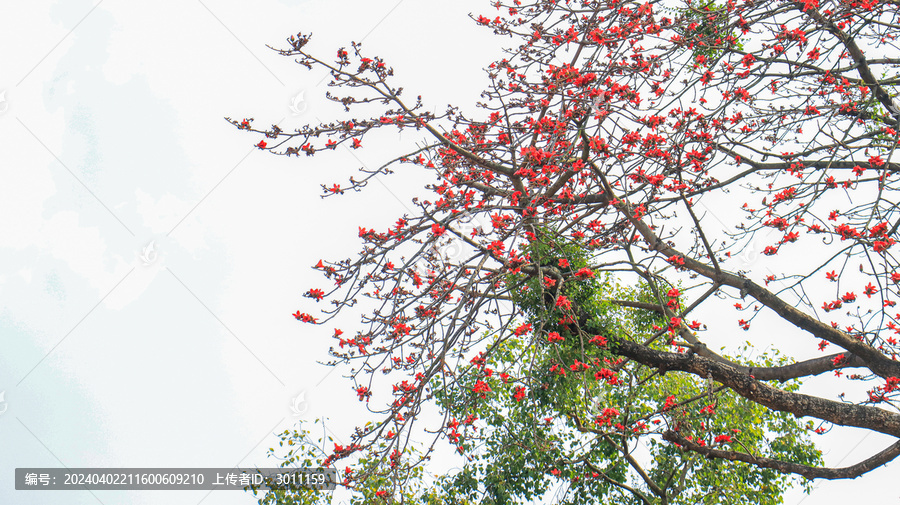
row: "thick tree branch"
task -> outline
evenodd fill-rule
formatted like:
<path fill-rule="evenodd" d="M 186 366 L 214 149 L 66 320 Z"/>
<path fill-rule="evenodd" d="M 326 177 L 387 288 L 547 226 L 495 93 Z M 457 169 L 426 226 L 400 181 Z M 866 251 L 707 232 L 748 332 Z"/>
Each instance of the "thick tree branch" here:
<path fill-rule="evenodd" d="M 818 375 L 822 373 L 844 368 L 864 368 L 866 365 L 864 361 L 855 355 L 844 353 L 844 359 L 839 361 L 840 353 L 798 362 L 787 365 L 773 367 L 749 368 L 748 373 L 759 380 L 773 380 L 784 381 L 798 378 Z M 835 365 L 837 361 L 841 364 Z"/>
<path fill-rule="evenodd" d="M 844 479 L 855 478 L 895 459 L 900 453 L 900 440 L 873 456 L 861 462 L 851 466 L 839 468 L 814 467 L 765 457 L 757 457 L 746 453 L 716 449 L 706 446 L 702 446 L 685 438 L 674 431 L 665 431 L 663 435 L 663 439 L 677 444 L 690 451 L 696 452 L 709 458 L 724 459 L 734 461 L 740 461 L 764 468 L 770 468 L 785 473 L 791 473 L 801 475 L 809 479 Z"/>
<path fill-rule="evenodd" d="M 892 413 L 879 408 L 838 402 L 797 393 L 790 393 L 765 384 L 747 374 L 743 373 L 731 366 L 691 353 L 673 353 L 661 351 L 624 339 L 616 339 L 612 342 L 612 347 L 617 353 L 650 367 L 671 371 L 684 371 L 703 378 L 711 376 L 715 380 L 730 388 L 741 396 L 774 410 L 788 412 L 798 417 L 806 416 L 818 418 L 838 425 L 859 427 L 898 437 L 900 437 L 900 414 Z"/>
<path fill-rule="evenodd" d="M 853 354 L 837 353 L 781 366 L 769 367 L 747 367 L 725 359 L 717 359 L 718 354 L 714 356 L 704 354 L 700 348 L 693 350 L 708 358 L 728 364 L 743 372 L 749 373 L 759 380 L 772 380 L 785 381 L 802 377 L 813 376 L 826 372 L 844 368 L 862 368 L 867 365 L 863 360 Z M 625 300 L 609 300 L 614 304 L 625 307 L 636 308 L 664 314 L 663 308 L 658 304 Z M 837 359 L 840 354 L 845 354 L 841 361 Z"/>

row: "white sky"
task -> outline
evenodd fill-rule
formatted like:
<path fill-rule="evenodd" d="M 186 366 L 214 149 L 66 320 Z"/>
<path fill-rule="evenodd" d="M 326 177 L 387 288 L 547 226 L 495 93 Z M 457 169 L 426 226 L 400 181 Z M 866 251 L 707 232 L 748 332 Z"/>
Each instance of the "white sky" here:
<path fill-rule="evenodd" d="M 315 361 L 324 357 L 334 328 L 300 325 L 289 314 L 317 309 L 300 294 L 323 281 L 310 267 L 320 258 L 344 258 L 359 249 L 356 226 L 383 228 L 403 213 L 418 184 L 402 174 L 383 179 L 362 194 L 321 201 L 319 184 L 342 182 L 363 163 L 374 165 L 397 153 L 395 145 L 371 146 L 355 153 L 285 159 L 252 148 L 259 139 L 233 129 L 222 117 L 255 117 L 260 127 L 277 122 L 286 129 L 340 112 L 324 100 L 324 73 L 308 71 L 265 47 L 283 47 L 285 37 L 299 31 L 315 33 L 310 48 L 322 56 L 364 38 L 366 51 L 385 57 L 406 92 L 440 111 L 450 102 L 470 112 L 484 81 L 481 70 L 510 39 L 496 38 L 465 16 L 495 13 L 487 1 L 345 1 L 303 0 L 145 2 L 69 0 L 56 2 L 6 2 L 0 27 L 0 191 L 0 393 L 0 504 L 204 503 L 247 504 L 256 502 L 243 492 L 25 492 L 13 491 L 14 467 L 197 467 L 278 466 L 264 454 L 278 439 L 273 435 L 302 421 L 326 415 L 339 440 L 359 420 L 360 408 L 344 380 Z M 854 481 L 821 483 L 809 498 L 792 491 L 784 503 L 845 504 L 864 493 L 871 502 L 883 503 L 900 497 L 886 467 Z M 849 430 L 828 440 L 826 463 L 849 465 L 883 447 L 883 437 Z M 306 393 L 300 416 L 290 409 L 299 393 Z M 305 89 L 299 116 L 288 106 Z"/>

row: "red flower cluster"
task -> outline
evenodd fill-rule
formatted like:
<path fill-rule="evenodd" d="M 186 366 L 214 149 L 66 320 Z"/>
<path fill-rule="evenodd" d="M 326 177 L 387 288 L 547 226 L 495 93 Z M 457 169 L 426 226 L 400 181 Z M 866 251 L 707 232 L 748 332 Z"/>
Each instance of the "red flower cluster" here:
<path fill-rule="evenodd" d="M 523 324 L 519 326 L 513 331 L 516 336 L 520 336 L 529 332 L 533 329 L 531 324 Z"/>
<path fill-rule="evenodd" d="M 595 277 L 595 273 L 590 269 L 585 267 L 583 267 L 576 272 L 575 275 L 582 278 L 591 278 Z"/>
<path fill-rule="evenodd" d="M 472 390 L 473 392 L 478 394 L 482 399 L 486 399 L 486 393 L 492 392 L 490 386 L 485 382 L 478 380 L 474 386 Z"/>
<path fill-rule="evenodd" d="M 298 311 L 292 315 L 298 320 L 309 323 L 316 323 L 316 318 L 315 318 L 310 315 L 306 313 L 301 313 Z"/>
<path fill-rule="evenodd" d="M 513 396 L 516 401 L 520 402 L 525 398 L 526 394 L 526 388 L 521 386 L 520 386 L 518 387 L 517 387 Z"/>
<path fill-rule="evenodd" d="M 596 335 L 590 339 L 589 342 L 590 343 L 597 345 L 599 347 L 604 347 L 607 345 L 608 341 L 606 337 L 600 335 Z"/>
<path fill-rule="evenodd" d="M 617 385 L 622 384 L 616 373 L 611 370 L 603 368 L 601 370 L 595 373 L 594 378 L 597 380 L 605 380 L 608 385 Z"/>
<path fill-rule="evenodd" d="M 613 408 L 605 408 L 600 415 L 599 415 L 594 419 L 594 423 L 600 426 L 609 425 L 611 424 L 612 420 L 620 415 L 620 413 L 617 409 Z"/>
<path fill-rule="evenodd" d="M 663 407 L 661 411 L 666 411 L 671 410 L 674 406 L 678 405 L 674 395 L 672 395 L 667 397 Z"/>

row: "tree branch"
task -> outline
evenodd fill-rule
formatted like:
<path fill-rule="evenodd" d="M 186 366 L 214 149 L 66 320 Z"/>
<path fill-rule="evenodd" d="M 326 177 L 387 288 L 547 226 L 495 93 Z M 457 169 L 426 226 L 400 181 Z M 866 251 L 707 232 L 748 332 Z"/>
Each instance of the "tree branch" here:
<path fill-rule="evenodd" d="M 717 381 L 727 386 L 740 395 L 754 402 L 774 410 L 788 412 L 798 417 L 807 416 L 819 418 L 842 426 L 852 426 L 900 437 L 900 415 L 875 407 L 837 402 L 798 393 L 791 393 L 765 384 L 733 367 L 693 353 L 673 353 L 656 350 L 625 339 L 615 338 L 610 341 L 615 352 L 648 366 L 673 371 L 684 371 L 703 378 L 711 376 Z"/>
<path fill-rule="evenodd" d="M 882 451 L 863 461 L 851 466 L 839 468 L 833 468 L 815 467 L 763 457 L 757 457 L 747 453 L 714 449 L 707 446 L 702 446 L 685 438 L 673 431 L 667 431 L 663 433 L 663 440 L 675 443 L 690 451 L 696 452 L 710 458 L 740 461 L 764 468 L 770 468 L 785 473 L 791 473 L 801 475 L 809 479 L 842 479 L 855 478 L 895 459 L 900 453 L 900 440 Z"/>

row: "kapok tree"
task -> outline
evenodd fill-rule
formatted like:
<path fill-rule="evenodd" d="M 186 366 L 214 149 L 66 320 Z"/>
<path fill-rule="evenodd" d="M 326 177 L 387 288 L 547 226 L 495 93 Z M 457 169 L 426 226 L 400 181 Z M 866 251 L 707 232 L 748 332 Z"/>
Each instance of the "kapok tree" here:
<path fill-rule="evenodd" d="M 310 301 L 293 316 L 304 323 L 327 324 L 338 313 L 359 313 L 359 325 L 334 330 L 333 366 L 343 366 L 372 420 L 354 431 L 351 443 L 319 455 L 303 451 L 304 431 L 284 432 L 285 463 L 334 466 L 360 502 L 503 503 L 537 500 L 592 504 L 603 496 L 621 503 L 718 503 L 724 500 L 779 504 L 781 492 L 796 479 L 847 479 L 884 465 L 900 454 L 900 441 L 848 467 L 825 468 L 813 439 L 838 424 L 900 437 L 900 389 L 897 233 L 900 222 L 900 164 L 894 161 L 900 112 L 895 101 L 900 3 L 895 0 L 663 2 L 492 2 L 490 15 L 472 16 L 475 23 L 519 43 L 487 68 L 481 110 L 429 113 L 424 96 L 408 101 L 387 62 L 354 44 L 330 57 L 315 56 L 308 35 L 291 36 L 281 54 L 331 73 L 330 99 L 345 106 L 347 117 L 290 131 L 254 128 L 250 120 L 229 120 L 240 129 L 266 136 L 257 147 L 301 161 L 339 149 L 359 149 L 378 129 L 416 129 L 424 143 L 343 184 L 323 185 L 323 196 L 349 198 L 373 178 L 402 169 L 430 171 L 437 179 L 415 203 L 416 212 L 383 229 L 358 228 L 363 248 L 354 258 L 316 263 L 326 281 L 304 288 Z M 301 490 L 274 490 L 260 502 L 314 502 L 316 497 Z M 443 476 L 430 475 L 427 459 L 452 457 L 459 470 Z M 823 373 L 833 386 L 809 390 L 804 380 Z M 308 314 L 324 299 L 334 304 L 321 314 Z M 780 352 L 759 353 L 742 342 L 762 348 L 771 344 Z"/>

